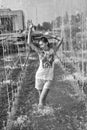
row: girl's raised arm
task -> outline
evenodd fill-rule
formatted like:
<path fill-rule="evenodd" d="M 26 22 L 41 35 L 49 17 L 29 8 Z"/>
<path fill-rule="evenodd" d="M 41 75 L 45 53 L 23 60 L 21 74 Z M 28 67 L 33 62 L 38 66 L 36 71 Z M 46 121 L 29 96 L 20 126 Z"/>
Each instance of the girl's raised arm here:
<path fill-rule="evenodd" d="M 31 24 L 29 27 L 28 35 L 28 39 L 27 42 L 30 47 L 38 53 L 40 53 L 40 51 L 41 51 L 39 47 L 35 46 L 32 42 L 31 38 L 32 34 L 33 31 L 31 30 L 35 27 Z"/>
<path fill-rule="evenodd" d="M 61 40 L 60 38 L 57 46 L 56 45 L 54 49 L 56 53 L 57 50 L 58 52 L 58 50 L 62 44 L 63 42 L 63 38 L 61 38 Z"/>

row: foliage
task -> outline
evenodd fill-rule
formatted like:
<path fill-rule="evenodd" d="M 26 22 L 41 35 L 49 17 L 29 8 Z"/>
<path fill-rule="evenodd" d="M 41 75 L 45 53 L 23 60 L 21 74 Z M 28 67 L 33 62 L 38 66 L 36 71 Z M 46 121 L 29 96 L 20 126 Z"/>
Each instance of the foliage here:
<path fill-rule="evenodd" d="M 41 30 L 49 31 L 47 30 L 52 30 L 52 24 L 49 22 L 43 22 L 42 25 L 38 24 L 36 28 L 38 29 L 36 30 L 43 31 Z"/>
<path fill-rule="evenodd" d="M 51 26 L 50 22 L 43 22 L 43 25 L 42 23 L 43 28 L 45 31 L 50 30 L 51 30 Z"/>
<path fill-rule="evenodd" d="M 64 21 L 63 19 L 64 23 L 64 24 L 68 24 L 69 22 L 69 17 L 67 11 L 64 17 Z"/>

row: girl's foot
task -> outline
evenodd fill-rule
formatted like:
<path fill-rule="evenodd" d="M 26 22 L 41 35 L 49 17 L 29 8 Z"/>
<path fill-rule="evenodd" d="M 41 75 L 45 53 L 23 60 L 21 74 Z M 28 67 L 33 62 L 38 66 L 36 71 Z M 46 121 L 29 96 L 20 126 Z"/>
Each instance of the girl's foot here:
<path fill-rule="evenodd" d="M 42 104 L 38 104 L 38 108 L 40 109 L 44 109 L 44 105 Z"/>

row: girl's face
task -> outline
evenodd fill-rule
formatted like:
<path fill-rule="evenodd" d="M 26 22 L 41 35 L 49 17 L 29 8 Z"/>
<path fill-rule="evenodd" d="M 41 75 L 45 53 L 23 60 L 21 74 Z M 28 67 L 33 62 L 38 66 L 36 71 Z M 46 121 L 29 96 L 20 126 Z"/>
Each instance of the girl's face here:
<path fill-rule="evenodd" d="M 44 49 L 47 48 L 47 43 L 45 43 L 42 41 L 39 42 L 40 48 Z"/>

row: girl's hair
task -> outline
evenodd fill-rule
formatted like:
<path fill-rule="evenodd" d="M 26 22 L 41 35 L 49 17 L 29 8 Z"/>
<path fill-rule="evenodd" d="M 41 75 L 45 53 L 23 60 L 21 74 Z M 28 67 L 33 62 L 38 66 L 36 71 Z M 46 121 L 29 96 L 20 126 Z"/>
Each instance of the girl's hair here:
<path fill-rule="evenodd" d="M 40 38 L 39 43 L 41 41 L 45 43 L 49 43 L 47 45 L 49 48 L 50 46 L 49 42 L 47 38 L 43 36 L 43 37 Z"/>

